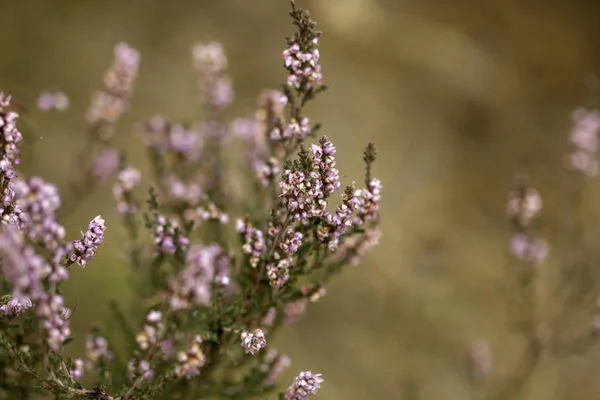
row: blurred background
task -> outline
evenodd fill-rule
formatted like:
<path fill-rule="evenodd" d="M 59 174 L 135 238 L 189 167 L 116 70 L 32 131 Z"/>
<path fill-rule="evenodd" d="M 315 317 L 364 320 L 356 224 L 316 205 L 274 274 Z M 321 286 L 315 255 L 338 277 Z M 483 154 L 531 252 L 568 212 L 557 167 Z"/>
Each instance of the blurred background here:
<path fill-rule="evenodd" d="M 517 268 L 506 254 L 510 231 L 505 212 L 506 195 L 515 172 L 527 170 L 544 200 L 544 234 L 551 244 L 550 259 L 540 268 L 542 280 L 552 285 L 555 267 L 576 249 L 561 250 L 555 244 L 565 224 L 566 199 L 577 174 L 564 169 L 572 109 L 589 103 L 589 75 L 600 74 L 600 3 L 595 1 L 383 0 L 298 0 L 300 6 L 309 8 L 323 33 L 321 50 L 324 78 L 331 89 L 310 106 L 309 114 L 338 147 L 338 165 L 348 183 L 362 180 L 361 150 L 369 140 L 378 144 L 379 158 L 373 171 L 384 183 L 381 244 L 362 264 L 349 269 L 330 285 L 326 298 L 311 307 L 305 318 L 282 334 L 275 345 L 293 359 L 284 384 L 301 369 L 324 373 L 320 400 L 409 399 L 418 392 L 422 399 L 469 399 L 472 393 L 467 380 L 465 353 L 479 337 L 488 341 L 493 353 L 493 379 L 502 379 L 516 367 L 524 342 L 507 328 L 507 293 L 497 290 L 507 268 Z M 86 112 L 92 92 L 101 87 L 103 74 L 112 61 L 114 44 L 123 40 L 141 51 L 142 61 L 131 110 L 120 122 L 116 141 L 139 167 L 148 168 L 138 141 L 130 134 L 133 123 L 157 113 L 184 120 L 199 117 L 198 76 L 192 66 L 190 48 L 197 41 L 219 40 L 227 50 L 236 96 L 232 117 L 252 114 L 257 93 L 264 87 L 276 87 L 286 79 L 281 64 L 286 35 L 293 33 L 286 0 L 165 1 L 161 0 L 3 0 L 0 4 L 0 88 L 30 107 L 19 122 L 26 139 L 23 169 L 60 184 L 73 166 L 72 159 L 83 144 Z M 63 222 L 73 238 L 97 213 L 108 217 L 108 245 L 86 270 L 76 269 L 67 290 L 67 300 L 78 307 L 71 321 L 77 333 L 84 334 L 94 320 L 103 322 L 108 316 L 106 297 L 128 302 L 127 267 L 118 250 L 122 238 L 108 185 Z M 596 399 L 600 388 L 597 365 L 600 353 L 592 349 L 583 356 L 543 357 L 524 392 L 527 399 Z M 582 259 L 595 260 L 594 245 L 600 237 L 597 211 L 600 198 L 597 181 L 587 179 L 579 188 L 583 201 L 573 210 L 578 219 L 590 222 L 580 241 Z M 72 100 L 67 113 L 43 113 L 35 108 L 38 95 L 46 90 L 63 90 Z M 582 302 L 568 324 L 586 327 L 593 316 L 595 295 Z M 550 291 L 541 290 L 543 313 L 551 314 L 555 305 Z"/>

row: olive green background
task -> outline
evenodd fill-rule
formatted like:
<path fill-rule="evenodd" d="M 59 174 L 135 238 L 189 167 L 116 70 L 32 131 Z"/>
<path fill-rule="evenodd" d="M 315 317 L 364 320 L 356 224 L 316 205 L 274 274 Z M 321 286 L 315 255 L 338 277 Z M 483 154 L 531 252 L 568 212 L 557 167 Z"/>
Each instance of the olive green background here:
<path fill-rule="evenodd" d="M 510 230 L 504 212 L 507 189 L 515 172 L 527 168 L 545 200 L 543 232 L 552 245 L 549 261 L 540 268 L 541 316 L 552 316 L 559 305 L 548 288 L 557 282 L 555 268 L 569 257 L 593 261 L 598 255 L 594 249 L 600 235 L 597 212 L 600 195 L 596 179 L 584 182 L 581 206 L 568 208 L 576 175 L 563 169 L 572 109 L 588 101 L 586 77 L 600 72 L 600 4 L 594 1 L 442 0 L 305 0 L 298 3 L 309 7 L 323 32 L 321 52 L 324 76 L 330 89 L 308 109 L 312 120 L 323 122 L 325 132 L 338 147 L 338 163 L 347 183 L 362 180 L 361 150 L 369 140 L 378 144 L 380 157 L 373 171 L 384 183 L 381 245 L 359 267 L 351 268 L 330 286 L 327 294 L 297 325 L 284 331 L 275 344 L 293 360 L 284 383 L 302 369 L 323 373 L 325 380 L 318 399 L 400 399 L 403 388 L 417 383 L 423 399 L 467 399 L 470 395 L 465 372 L 465 350 L 477 337 L 489 340 L 494 353 L 494 376 L 501 379 L 514 369 L 524 342 L 507 329 L 506 293 L 497 290 L 507 268 L 523 268 L 509 261 L 505 249 Z M 190 47 L 195 41 L 220 40 L 227 51 L 237 99 L 230 115 L 251 115 L 259 89 L 276 86 L 285 79 L 281 57 L 286 35 L 293 31 L 287 15 L 289 4 L 284 0 L 75 0 L 71 1 L 0 0 L 0 88 L 32 107 L 19 122 L 25 136 L 23 169 L 63 185 L 84 138 L 86 110 L 91 93 L 101 85 L 102 75 L 111 62 L 113 45 L 122 40 L 141 50 L 142 62 L 131 111 L 120 123 L 117 142 L 141 168 L 148 168 L 139 142 L 129 133 L 133 123 L 158 112 L 179 120 L 199 117 L 197 75 L 191 64 Z M 84 270 L 74 270 L 67 292 L 69 304 L 77 307 L 71 322 L 82 335 L 94 321 L 103 322 L 108 315 L 104 300 L 113 297 L 125 303 L 130 297 L 126 281 L 128 269 L 120 254 L 124 235 L 114 214 L 109 185 L 102 188 L 63 223 L 73 239 L 97 213 L 107 217 L 107 243 L 99 257 Z M 583 357 L 543 358 L 524 393 L 527 399 L 598 399 L 600 352 L 592 349 Z M 59 88 L 69 94 L 73 105 L 67 113 L 42 113 L 34 109 L 38 93 Z M 568 312 L 562 327 L 587 327 L 594 313 L 594 294 Z M 559 245 L 571 212 L 589 223 L 576 247 Z M 81 342 L 74 344 L 74 354 L 82 349 Z"/>

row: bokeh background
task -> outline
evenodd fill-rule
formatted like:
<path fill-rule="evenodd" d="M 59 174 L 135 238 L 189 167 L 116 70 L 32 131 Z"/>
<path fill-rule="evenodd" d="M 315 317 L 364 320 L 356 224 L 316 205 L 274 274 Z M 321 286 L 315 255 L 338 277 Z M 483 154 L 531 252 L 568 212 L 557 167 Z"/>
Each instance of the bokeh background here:
<path fill-rule="evenodd" d="M 294 360 L 284 382 L 302 369 L 323 372 L 325 380 L 319 399 L 408 399 L 417 390 L 423 399 L 468 399 L 472 394 L 466 379 L 465 351 L 478 338 L 488 339 L 494 354 L 494 377 L 506 377 L 519 361 L 524 342 L 507 328 L 507 294 L 497 289 L 507 268 L 512 268 L 506 252 L 509 229 L 505 214 L 506 193 L 514 173 L 527 169 L 545 201 L 544 233 L 553 246 L 549 260 L 540 268 L 546 282 L 552 285 L 555 267 L 577 251 L 586 261 L 595 259 L 594 245 L 600 237 L 597 215 L 599 196 L 597 180 L 585 180 L 580 190 L 583 201 L 576 207 L 569 206 L 568 197 L 576 174 L 563 169 L 572 109 L 589 101 L 589 76 L 600 73 L 600 5 L 597 1 L 439 0 L 299 0 L 300 5 L 311 9 L 323 33 L 321 53 L 325 79 L 330 89 L 309 108 L 313 120 L 323 122 L 325 132 L 338 147 L 338 164 L 348 182 L 362 179 L 361 149 L 369 140 L 378 144 L 380 156 L 374 170 L 384 183 L 381 245 L 359 267 L 351 268 L 330 286 L 326 298 L 311 307 L 303 321 L 285 330 L 275 345 Z M 199 117 L 197 74 L 192 68 L 190 50 L 195 41 L 220 40 L 227 51 L 237 97 L 231 116 L 247 116 L 254 110 L 256 94 L 264 87 L 276 87 L 286 78 L 280 62 L 286 36 L 293 31 L 287 15 L 289 6 L 286 0 L 60 0 L 1 0 L 0 5 L 0 88 L 30 107 L 20 120 L 25 139 L 24 170 L 63 185 L 84 138 L 86 109 L 92 92 L 101 86 L 101 77 L 111 61 L 113 45 L 122 40 L 142 51 L 142 63 L 131 110 L 119 124 L 118 145 L 127 149 L 133 162 L 147 169 L 142 149 L 130 132 L 133 123 L 158 112 L 183 120 Z M 127 267 L 119 252 L 124 233 L 119 230 L 108 185 L 78 208 L 64 223 L 74 238 L 94 215 L 108 216 L 108 243 L 97 260 L 84 270 L 75 270 L 67 291 L 68 301 L 78 307 L 72 319 L 76 332 L 84 334 L 94 320 L 101 322 L 109 315 L 104 300 L 113 297 L 126 304 L 131 294 L 126 283 Z M 544 357 L 532 375 L 524 399 L 600 399 L 597 363 L 600 353 L 592 349 L 583 356 Z M 67 113 L 43 113 L 35 109 L 36 98 L 44 90 L 63 90 L 73 102 Z M 565 210 L 575 213 L 577 219 L 590 222 L 578 244 L 583 250 L 554 244 L 570 216 Z M 594 313 L 594 298 L 587 296 L 566 324 L 586 327 Z M 543 316 L 557 307 L 550 290 L 541 290 Z"/>

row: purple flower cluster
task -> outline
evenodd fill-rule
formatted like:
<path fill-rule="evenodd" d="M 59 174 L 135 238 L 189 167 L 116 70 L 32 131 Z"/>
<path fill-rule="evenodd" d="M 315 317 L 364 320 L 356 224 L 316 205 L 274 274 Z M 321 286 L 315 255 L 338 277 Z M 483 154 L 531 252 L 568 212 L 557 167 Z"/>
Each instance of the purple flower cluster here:
<path fill-rule="evenodd" d="M 299 89 L 308 89 L 320 87 L 322 84 L 322 78 L 321 67 L 319 63 L 320 53 L 318 48 L 319 44 L 319 37 L 316 35 L 311 38 L 304 38 L 301 40 L 293 39 L 288 42 L 288 47 L 283 53 L 285 67 L 288 71 L 287 85 L 292 88 Z"/>
<path fill-rule="evenodd" d="M 224 253 L 220 246 L 216 245 L 204 246 L 194 245 L 189 248 L 185 265 L 180 273 L 178 278 L 170 282 L 168 301 L 171 308 L 176 311 L 190 308 L 193 306 L 208 306 L 211 300 L 212 288 L 213 282 L 225 286 L 229 285 L 230 281 L 229 275 L 230 263 L 229 257 Z"/>
<path fill-rule="evenodd" d="M 18 114 L 8 110 L 11 100 L 10 96 L 4 96 L 0 91 L 0 189 L 1 187 L 0 221 L 2 225 L 13 224 L 19 224 L 22 216 L 20 210 L 14 200 L 15 195 L 13 182 L 12 181 L 16 175 L 15 168 L 20 162 L 20 153 L 19 146 L 22 140 L 22 136 L 16 126 Z"/>
<path fill-rule="evenodd" d="M 341 244 L 336 253 L 336 258 L 339 260 L 347 260 L 352 265 L 357 266 L 366 255 L 370 253 L 372 249 L 378 245 L 381 237 L 381 231 L 376 228 L 369 228 L 361 235 L 353 236 L 348 238 Z"/>
<path fill-rule="evenodd" d="M 42 92 L 38 98 L 37 105 L 40 111 L 46 112 L 52 110 L 60 111 L 64 111 L 68 109 L 70 105 L 70 101 L 68 96 L 63 92 Z"/>
<path fill-rule="evenodd" d="M 294 230 L 294 228 L 290 226 L 287 226 L 284 232 L 283 239 L 280 245 L 280 247 L 287 255 L 292 256 L 296 253 L 302 244 L 303 240 L 303 235 L 301 232 Z"/>
<path fill-rule="evenodd" d="M 91 174 L 93 178 L 99 182 L 103 182 L 118 168 L 119 162 L 119 152 L 114 149 L 105 149 L 95 156 L 93 160 L 93 164 L 91 166 Z"/>
<path fill-rule="evenodd" d="M 264 333 L 261 329 L 256 329 L 251 332 L 245 331 L 241 332 L 241 344 L 244 349 L 246 353 L 254 354 L 266 346 L 266 337 Z"/>
<path fill-rule="evenodd" d="M 270 133 L 269 138 L 274 141 L 276 141 L 295 138 L 293 139 L 303 140 L 311 133 L 312 129 L 309 119 L 307 117 L 303 117 L 298 121 L 292 117 L 289 123 L 282 128 L 278 127 L 273 128 Z"/>
<path fill-rule="evenodd" d="M 127 167 L 120 171 L 117 177 L 117 182 L 113 187 L 113 192 L 116 202 L 116 207 L 119 214 L 126 215 L 136 214 L 138 208 L 132 198 L 132 191 L 141 183 L 141 175 L 140 171 L 132 167 Z"/>
<path fill-rule="evenodd" d="M 341 184 L 339 175 L 339 171 L 335 168 L 336 164 L 335 156 L 336 152 L 335 146 L 325 137 L 320 140 L 319 145 L 312 144 L 311 148 L 314 158 L 314 165 L 319 174 L 324 187 L 324 192 L 329 195 L 340 189 Z"/>
<path fill-rule="evenodd" d="M 168 153 L 172 154 L 177 161 L 185 163 L 193 163 L 198 161 L 201 157 L 204 144 L 202 134 L 198 127 L 188 128 L 181 124 L 174 124 L 161 116 L 157 115 L 146 121 L 138 124 L 135 129 L 136 134 L 148 148 L 157 154 L 163 155 Z"/>
<path fill-rule="evenodd" d="M 6 316 L 11 317 L 15 317 L 23 314 L 33 307 L 32 300 L 26 297 L 20 298 L 12 298 L 4 304 L 0 305 L 0 314 Z"/>
<path fill-rule="evenodd" d="M 169 221 L 162 215 L 157 215 L 155 221 L 154 242 L 159 253 L 168 254 L 173 254 L 178 250 L 176 249 L 185 248 L 189 243 L 189 239 L 182 235 L 179 229 L 177 222 L 173 220 Z"/>
<path fill-rule="evenodd" d="M 80 266 L 85 267 L 86 263 L 91 260 L 94 259 L 97 254 L 98 248 L 104 241 L 104 233 L 106 229 L 105 220 L 100 217 L 102 216 L 97 216 L 89 223 L 87 231 L 84 234 L 82 231 L 82 239 L 73 242 L 73 252 L 70 257 L 71 262 L 75 262 Z"/>
<path fill-rule="evenodd" d="M 507 203 L 507 213 L 514 223 L 515 229 L 509 243 L 509 251 L 515 258 L 524 262 L 536 264 L 546 260 L 548 253 L 548 245 L 546 241 L 538 236 L 532 228 L 532 223 L 538 215 L 542 208 L 542 202 L 541 197 L 536 189 L 531 187 L 526 176 L 518 176 L 515 180 L 514 187 L 510 190 Z"/>
<path fill-rule="evenodd" d="M 60 206 L 61 202 L 58 190 L 55 186 L 46 182 L 42 179 L 38 177 L 33 177 L 25 181 L 17 181 L 14 186 L 15 196 L 17 204 L 22 213 L 23 226 L 25 227 L 29 238 L 36 243 L 43 243 L 46 248 L 55 249 L 65 236 L 65 229 L 56 220 L 56 212 Z"/>
<path fill-rule="evenodd" d="M 287 400 L 306 400 L 317 393 L 320 388 L 320 385 L 323 381 L 320 374 L 314 374 L 309 371 L 304 371 L 299 374 L 287 390 L 284 399 Z"/>
<path fill-rule="evenodd" d="M 264 358 L 263 364 L 261 366 L 261 370 L 266 373 L 266 377 L 264 378 L 263 383 L 266 386 L 272 386 L 276 384 L 276 382 L 289 366 L 291 362 L 290 358 L 285 355 L 281 355 L 274 349 L 269 349 L 266 354 Z"/>
<path fill-rule="evenodd" d="M 275 263 L 271 263 L 267 265 L 266 269 L 267 273 L 267 277 L 271 286 L 278 289 L 283 287 L 284 284 L 289 280 L 290 276 L 289 270 L 294 263 L 294 259 L 291 257 L 287 257 L 283 258 L 279 258 Z M 275 253 L 275 258 L 281 257 L 276 251 Z"/>
<path fill-rule="evenodd" d="M 83 378 L 84 370 L 84 364 L 83 360 L 79 359 L 74 359 L 73 362 L 73 366 L 69 373 L 71 377 L 74 381 L 79 381 Z"/>
<path fill-rule="evenodd" d="M 176 376 L 188 379 L 192 379 L 200 374 L 200 369 L 206 364 L 206 357 L 200 346 L 203 341 L 200 335 L 196 335 L 190 348 L 186 351 L 179 352 L 177 356 L 177 364 L 174 370 Z"/>
<path fill-rule="evenodd" d="M 250 263 L 252 267 L 256 268 L 266 249 L 264 234 L 261 230 L 254 228 L 247 219 L 238 219 L 236 222 L 236 231 L 243 235 L 245 242 L 242 248 L 242 252 L 250 256 Z"/>
<path fill-rule="evenodd" d="M 322 189 L 323 185 L 319 175 L 317 171 L 306 172 L 298 168 L 286 168 L 283 172 L 280 184 L 281 192 L 280 197 L 289 214 L 293 220 L 307 225 L 311 218 L 318 217 L 322 215 L 327 205 Z"/>
<path fill-rule="evenodd" d="M 18 118 L 18 114 L 7 110 L 10 104 L 11 96 L 4 96 L 0 91 L 0 170 L 5 180 L 9 181 L 16 175 L 14 167 L 20 164 L 20 154 L 19 145 L 23 139 L 21 134 L 16 127 L 16 123 Z"/>
<path fill-rule="evenodd" d="M 129 108 L 129 102 L 137 76 L 140 60 L 140 53 L 125 43 L 118 43 L 114 49 L 114 63 L 104 76 L 104 88 L 93 96 L 91 105 L 87 114 L 87 120 L 91 125 L 102 127 L 100 133 L 101 137 L 106 138 L 112 136 L 112 130 L 107 128 L 116 123 L 120 118 Z"/>
<path fill-rule="evenodd" d="M 86 355 L 89 361 L 90 365 L 90 369 L 101 361 L 107 363 L 113 359 L 113 355 L 109 348 L 107 339 L 101 336 L 92 334 L 87 336 L 86 343 Z"/>
<path fill-rule="evenodd" d="M 600 112 L 596 110 L 588 110 L 580 108 L 573 112 L 573 126 L 570 132 L 570 142 L 573 149 L 566 159 L 566 164 L 569 169 L 580 171 L 589 176 L 595 176 L 598 172 L 598 163 L 596 155 L 598 148 L 598 134 L 600 131 Z"/>
<path fill-rule="evenodd" d="M 200 84 L 203 89 L 205 104 L 211 108 L 217 110 L 223 109 L 230 105 L 233 100 L 233 92 L 231 80 L 225 73 L 228 62 L 223 47 L 218 42 L 212 42 L 207 44 L 201 43 L 195 44 L 192 49 L 193 60 L 196 68 L 204 74 L 203 79 Z"/>

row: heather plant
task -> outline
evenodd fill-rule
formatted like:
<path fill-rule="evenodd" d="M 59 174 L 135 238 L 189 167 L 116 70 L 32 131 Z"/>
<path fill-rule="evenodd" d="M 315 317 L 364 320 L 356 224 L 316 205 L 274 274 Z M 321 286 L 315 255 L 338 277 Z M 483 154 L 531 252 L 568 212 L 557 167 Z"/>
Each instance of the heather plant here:
<path fill-rule="evenodd" d="M 137 400 L 146 399 L 261 398 L 277 391 L 278 378 L 291 362 L 269 344 L 281 327 L 297 320 L 309 305 L 324 296 L 326 283 L 347 265 L 354 265 L 377 244 L 381 182 L 371 174 L 377 151 L 370 143 L 363 155 L 366 171 L 363 184 L 342 186 L 341 174 L 336 167 L 336 147 L 305 114 L 305 105 L 324 91 L 319 49 L 320 35 L 312 18 L 292 1 L 290 14 L 297 31 L 289 38 L 282 58 L 287 77 L 280 90 L 265 90 L 258 98 L 258 108 L 252 117 L 226 122 L 224 112 L 234 99 L 224 50 L 219 43 L 199 43 L 192 48 L 194 66 L 200 74 L 203 120 L 183 123 L 158 115 L 137 124 L 134 131 L 145 147 L 152 165 L 149 194 L 140 193 L 143 174 L 127 161 L 127 154 L 112 144 L 116 124 L 129 107 L 141 58 L 137 51 L 123 42 L 115 47 L 114 62 L 105 75 L 102 88 L 94 94 L 86 116 L 88 127 L 86 143 L 78 157 L 63 197 L 56 186 L 37 176 L 26 177 L 19 171 L 21 135 L 9 95 L 0 95 L 0 188 L 2 192 L 0 254 L 2 268 L 0 314 L 0 399 L 27 399 L 39 394 L 53 394 L 56 399 Z M 69 326 L 74 302 L 63 297 L 60 289 L 74 267 L 90 268 L 109 231 L 102 216 L 92 218 L 80 238 L 69 238 L 59 220 L 112 179 L 117 212 L 129 237 L 124 255 L 136 298 L 130 309 L 111 301 L 112 320 L 98 326 L 119 326 L 111 333 L 95 327 L 85 338 L 73 335 Z M 307 399 L 317 393 L 324 379 L 306 366 L 299 369 L 296 377 L 278 398 L 293 400 Z M 39 109 L 65 111 L 70 101 L 63 92 L 44 92 L 38 99 Z M 243 143 L 243 165 L 232 165 L 225 149 L 233 140 Z M 85 354 L 72 359 L 63 351 L 71 341 L 85 341 Z"/>

